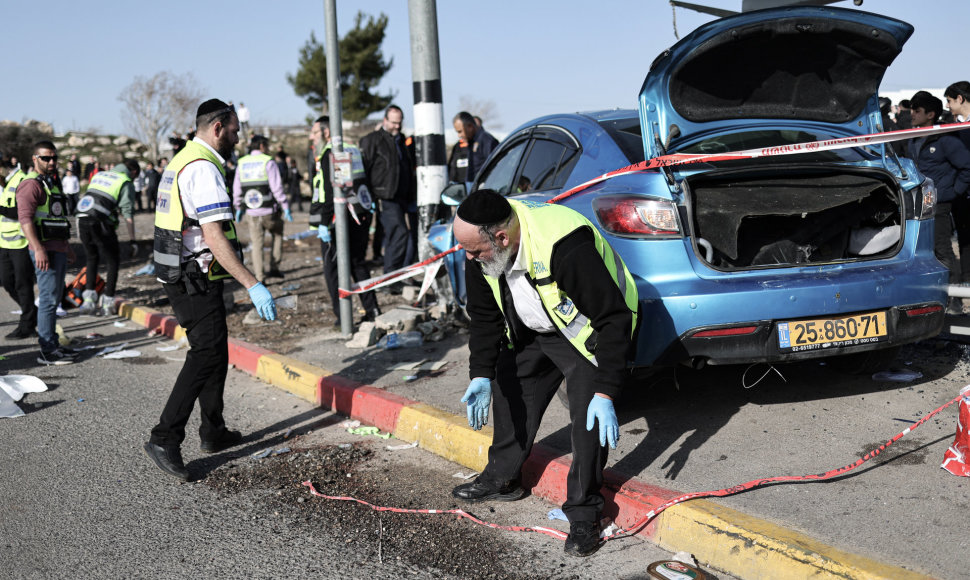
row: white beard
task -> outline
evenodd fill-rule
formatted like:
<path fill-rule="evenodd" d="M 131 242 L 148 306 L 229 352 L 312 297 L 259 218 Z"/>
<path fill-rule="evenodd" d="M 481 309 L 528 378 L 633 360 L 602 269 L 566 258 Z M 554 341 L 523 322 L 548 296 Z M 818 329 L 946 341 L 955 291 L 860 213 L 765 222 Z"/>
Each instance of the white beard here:
<path fill-rule="evenodd" d="M 497 279 L 504 272 L 511 261 L 512 253 L 512 247 L 508 246 L 504 248 L 499 248 L 493 243 L 493 252 L 492 257 L 489 261 L 478 260 L 481 265 L 484 274 Z"/>

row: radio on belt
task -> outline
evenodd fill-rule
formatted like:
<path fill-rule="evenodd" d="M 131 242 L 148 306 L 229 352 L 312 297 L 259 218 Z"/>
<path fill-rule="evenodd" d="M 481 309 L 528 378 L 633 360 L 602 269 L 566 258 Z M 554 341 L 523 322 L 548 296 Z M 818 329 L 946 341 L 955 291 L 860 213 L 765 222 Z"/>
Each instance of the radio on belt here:
<path fill-rule="evenodd" d="M 343 188 L 351 187 L 353 185 L 352 170 L 352 154 L 348 151 L 342 151 L 340 152 L 334 152 L 334 163 L 333 161 L 334 174 L 333 181 L 335 186 Z"/>

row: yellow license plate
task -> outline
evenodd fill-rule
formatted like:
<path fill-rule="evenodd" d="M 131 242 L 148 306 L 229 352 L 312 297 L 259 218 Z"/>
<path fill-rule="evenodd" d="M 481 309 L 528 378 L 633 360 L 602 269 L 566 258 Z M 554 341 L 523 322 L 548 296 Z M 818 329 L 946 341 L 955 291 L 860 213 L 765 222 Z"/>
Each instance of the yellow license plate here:
<path fill-rule="evenodd" d="M 779 348 L 789 352 L 805 351 L 878 342 L 888 335 L 885 312 L 874 312 L 859 315 L 811 320 L 782 322 L 778 324 L 778 334 Z"/>

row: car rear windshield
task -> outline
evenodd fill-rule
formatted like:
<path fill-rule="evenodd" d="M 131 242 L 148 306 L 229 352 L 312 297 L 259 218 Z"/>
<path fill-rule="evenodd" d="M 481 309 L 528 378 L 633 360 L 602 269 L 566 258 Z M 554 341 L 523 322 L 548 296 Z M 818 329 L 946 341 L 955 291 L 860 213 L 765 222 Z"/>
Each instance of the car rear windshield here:
<path fill-rule="evenodd" d="M 793 129 L 772 129 L 722 134 L 701 140 L 682 148 L 677 148 L 677 153 L 712 154 L 776 147 L 831 139 L 836 136 L 828 134 L 821 134 L 809 131 Z M 849 162 L 865 160 L 881 154 L 877 151 L 869 147 L 848 147 L 843 149 L 784 155 L 765 158 L 782 160 L 786 162 L 802 161 L 825 162 Z"/>
<path fill-rule="evenodd" d="M 603 120 L 598 122 L 619 147 L 631 164 L 638 163 L 645 160 L 645 156 L 639 119 L 635 118 L 627 118 L 623 119 Z"/>

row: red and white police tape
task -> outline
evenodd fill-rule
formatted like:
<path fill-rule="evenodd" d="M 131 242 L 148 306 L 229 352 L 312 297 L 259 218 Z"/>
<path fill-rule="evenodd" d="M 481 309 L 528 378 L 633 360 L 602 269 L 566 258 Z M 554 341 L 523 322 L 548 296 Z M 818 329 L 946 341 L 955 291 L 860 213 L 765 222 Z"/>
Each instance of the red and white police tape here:
<path fill-rule="evenodd" d="M 703 154 L 668 154 L 609 172 L 570 189 L 550 199 L 547 203 L 557 203 L 591 186 L 622 175 L 672 166 L 702 162 L 734 160 L 782 156 L 880 144 L 961 130 L 970 130 L 970 122 L 964 122 L 885 132 L 856 136 L 723 153 Z M 344 298 L 394 283 L 424 273 L 425 277 L 418 299 L 425 293 L 437 273 L 440 263 L 434 264 L 445 256 L 458 250 L 461 246 L 457 245 L 450 249 L 420 262 L 377 277 L 356 283 L 349 289 L 339 289 L 339 298 Z"/>
<path fill-rule="evenodd" d="M 957 475 L 970 476 L 970 466 L 966 462 L 970 457 L 970 392 L 970 384 L 961 390 L 958 396 L 925 416 L 858 460 L 848 465 L 822 473 L 797 476 L 779 476 L 754 480 L 723 489 L 685 494 L 664 503 L 649 512 L 632 526 L 616 530 L 603 537 L 604 541 L 635 534 L 648 524 L 662 512 L 673 506 L 690 500 L 708 497 L 723 497 L 737 494 L 773 484 L 825 481 L 852 471 L 881 453 L 887 448 L 954 403 L 961 401 L 956 437 L 953 445 L 947 450 L 942 467 Z M 376 511 L 386 511 L 398 513 L 429 514 L 453 514 L 488 527 L 510 531 L 538 532 L 563 540 L 568 536 L 565 532 L 543 527 L 505 526 L 483 521 L 463 510 L 409 509 L 377 506 L 368 502 L 348 496 L 330 496 L 318 493 L 310 480 L 301 484 L 308 487 L 312 495 L 326 499 L 342 501 L 353 501 L 367 506 Z"/>

